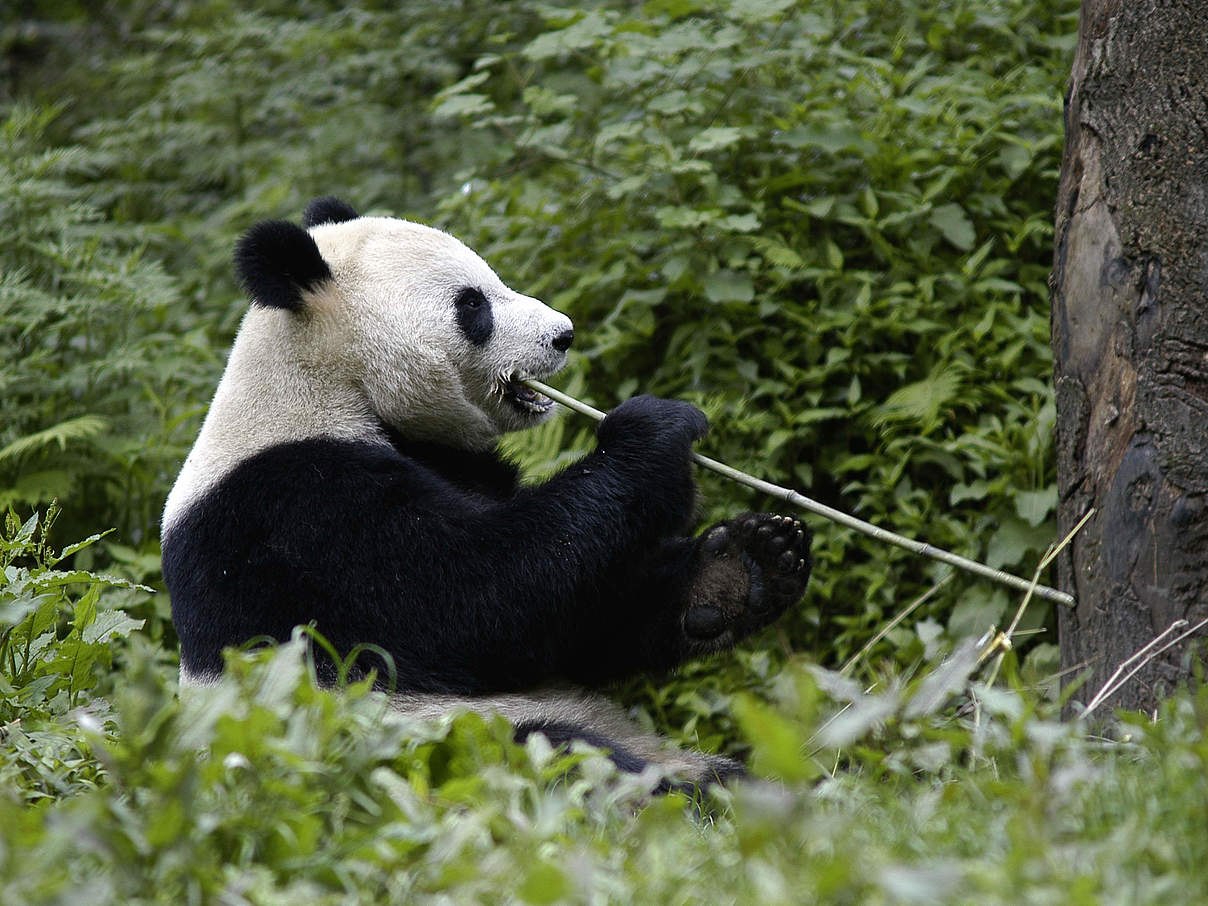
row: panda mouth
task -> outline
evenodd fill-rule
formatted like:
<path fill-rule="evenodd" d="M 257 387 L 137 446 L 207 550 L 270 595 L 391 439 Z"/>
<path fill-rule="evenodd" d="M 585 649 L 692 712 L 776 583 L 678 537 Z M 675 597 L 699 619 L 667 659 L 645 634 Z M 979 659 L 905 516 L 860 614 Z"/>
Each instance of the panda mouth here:
<path fill-rule="evenodd" d="M 503 396 L 511 405 L 522 413 L 541 414 L 548 412 L 554 403 L 550 398 L 534 390 L 523 383 L 521 375 L 514 375 L 506 380 L 503 385 Z"/>

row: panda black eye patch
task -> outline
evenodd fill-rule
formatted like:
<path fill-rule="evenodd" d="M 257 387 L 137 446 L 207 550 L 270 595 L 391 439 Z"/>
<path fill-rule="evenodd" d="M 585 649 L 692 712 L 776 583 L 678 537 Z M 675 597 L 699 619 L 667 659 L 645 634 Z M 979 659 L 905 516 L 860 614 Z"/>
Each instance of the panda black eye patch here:
<path fill-rule="evenodd" d="M 473 287 L 464 287 L 458 293 L 455 303 L 456 319 L 459 327 L 469 342 L 476 346 L 483 346 L 488 342 L 493 332 L 493 315 L 489 301 L 481 291 Z"/>

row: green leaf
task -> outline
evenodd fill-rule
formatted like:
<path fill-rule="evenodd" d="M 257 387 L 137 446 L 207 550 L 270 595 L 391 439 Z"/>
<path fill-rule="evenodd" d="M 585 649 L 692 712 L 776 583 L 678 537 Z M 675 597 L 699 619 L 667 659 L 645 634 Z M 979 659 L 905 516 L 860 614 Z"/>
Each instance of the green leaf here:
<path fill-rule="evenodd" d="M 745 736 L 752 745 L 754 765 L 759 772 L 790 782 L 812 781 L 822 774 L 821 770 L 804 752 L 806 741 L 802 736 L 800 727 L 749 695 L 739 695 L 734 698 L 734 713 Z"/>
<path fill-rule="evenodd" d="M 1057 503 L 1057 486 L 1053 484 L 1043 489 L 1032 491 L 1017 491 L 1012 495 L 1016 513 L 1031 526 L 1035 527 L 1043 523 L 1050 513 L 1055 510 Z"/>
<path fill-rule="evenodd" d="M 888 397 L 878 409 L 874 423 L 879 426 L 893 421 L 906 421 L 918 423 L 925 432 L 934 427 L 938 420 L 941 409 L 957 398 L 962 389 L 962 379 L 955 369 L 936 373 L 923 380 L 901 387 Z"/>
<path fill-rule="evenodd" d="M 972 223 L 961 206 L 955 203 L 950 203 L 933 208 L 930 215 L 929 220 L 953 246 L 963 251 L 967 251 L 972 248 L 976 238 L 974 228 Z"/>
<path fill-rule="evenodd" d="M 95 436 L 109 429 L 109 420 L 97 415 L 84 415 L 61 422 L 53 426 L 20 438 L 10 443 L 0 450 L 0 462 L 10 459 L 15 459 L 48 446 L 57 445 L 62 451 L 69 442 Z"/>
<path fill-rule="evenodd" d="M 710 151 L 731 146 L 739 141 L 746 133 L 745 129 L 734 127 L 711 127 L 703 130 L 691 138 L 689 142 L 689 149 L 697 153 Z"/>
<path fill-rule="evenodd" d="M 1017 565 L 1029 554 L 1039 555 L 1053 539 L 1051 532 L 1038 527 L 1034 527 L 1019 519 L 1010 518 L 1006 520 L 991 538 L 987 548 L 985 564 L 993 568 L 1000 569 Z"/>
<path fill-rule="evenodd" d="M 100 593 L 100 585 L 91 585 L 75 605 L 72 626 L 73 635 L 80 636 L 95 622 L 97 611 L 97 603 Z"/>
<path fill-rule="evenodd" d="M 796 5 L 796 0 L 731 0 L 728 6 L 729 14 L 740 19 L 748 21 L 759 21 L 772 18 Z"/>
<path fill-rule="evenodd" d="M 90 643 L 103 643 L 115 638 L 126 637 L 132 632 L 142 629 L 145 624 L 145 620 L 131 618 L 124 612 L 120 610 L 107 610 L 99 613 L 93 622 L 84 629 L 82 635 L 84 641 Z"/>
<path fill-rule="evenodd" d="M 696 229 L 709 223 L 713 217 L 712 213 L 685 206 L 668 206 L 656 209 L 655 214 L 660 226 L 669 229 L 684 229 L 689 230 Z"/>
<path fill-rule="evenodd" d="M 723 270 L 705 275 L 702 282 L 705 294 L 709 300 L 715 303 L 730 302 L 750 302 L 754 297 L 754 286 L 749 274 L 727 270 Z"/>
<path fill-rule="evenodd" d="M 775 239 L 757 236 L 752 239 L 754 246 L 772 266 L 793 270 L 803 267 L 805 263 L 801 256 L 794 250 Z"/>
<path fill-rule="evenodd" d="M 539 859 L 534 861 L 528 868 L 517 892 L 521 899 L 528 903 L 539 904 L 548 904 L 567 901 L 573 891 L 570 881 L 562 869 L 548 861 Z"/>
<path fill-rule="evenodd" d="M 597 41 L 611 33 L 612 28 L 602 13 L 592 10 L 568 27 L 539 35 L 523 48 L 522 54 L 530 60 L 541 61 L 575 51 L 585 50 L 594 46 Z"/>
<path fill-rule="evenodd" d="M 116 530 L 111 528 L 101 532 L 93 534 L 82 540 L 68 545 L 61 551 L 56 559 L 56 562 L 60 561 L 97 542 Z"/>
<path fill-rule="evenodd" d="M 993 626 L 1001 627 L 1003 618 L 1009 603 L 1007 593 L 1000 588 L 978 585 L 970 588 L 961 595 L 948 618 L 948 632 L 953 638 L 960 639 L 981 636 Z"/>
<path fill-rule="evenodd" d="M 831 154 L 836 154 L 849 150 L 855 150 L 867 155 L 875 152 L 876 146 L 862 136 L 858 129 L 849 125 L 818 125 L 798 126 L 774 136 L 772 142 L 776 144 L 792 148 L 818 147 Z"/>
<path fill-rule="evenodd" d="M 837 244 L 831 240 L 827 240 L 825 246 L 826 257 L 828 265 L 834 270 L 838 271 L 843 269 L 844 263 L 844 257 L 842 252 Z"/>
<path fill-rule="evenodd" d="M 985 481 L 975 481 L 968 484 L 958 483 L 953 486 L 949 494 L 949 503 L 954 506 L 968 500 L 984 500 L 992 488 L 992 483 Z"/>
<path fill-rule="evenodd" d="M 721 216 L 712 223 L 716 229 L 739 233 L 749 233 L 758 229 L 761 225 L 760 219 L 752 213 Z"/>
<path fill-rule="evenodd" d="M 432 112 L 432 116 L 437 119 L 453 119 L 480 116 L 493 110 L 495 105 L 488 96 L 472 93 L 451 95 L 437 103 Z"/>

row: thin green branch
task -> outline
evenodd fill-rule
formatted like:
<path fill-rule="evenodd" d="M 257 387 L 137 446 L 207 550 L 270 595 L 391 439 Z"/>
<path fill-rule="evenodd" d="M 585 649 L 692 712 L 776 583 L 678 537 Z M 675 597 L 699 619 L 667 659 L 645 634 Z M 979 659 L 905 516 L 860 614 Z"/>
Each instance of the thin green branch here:
<path fill-rule="evenodd" d="M 936 592 L 946 585 L 952 578 L 954 574 L 949 573 L 932 586 L 898 614 L 841 667 L 839 675 L 848 675 L 854 666 L 866 653 L 916 609 L 928 600 Z"/>

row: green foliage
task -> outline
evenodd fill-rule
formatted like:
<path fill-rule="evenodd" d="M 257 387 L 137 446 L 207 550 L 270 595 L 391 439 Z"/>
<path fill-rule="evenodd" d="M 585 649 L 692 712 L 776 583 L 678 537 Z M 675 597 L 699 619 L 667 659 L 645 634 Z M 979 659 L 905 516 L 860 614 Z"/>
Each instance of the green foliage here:
<path fill-rule="evenodd" d="M 95 787 L 100 771 L 76 728 L 65 725 L 64 717 L 73 713 L 95 723 L 108 712 L 104 699 L 93 694 L 111 688 L 114 643 L 143 626 L 143 621 L 130 618 L 111 597 L 101 604 L 101 592 L 107 589 L 150 590 L 121 579 L 80 570 L 58 570 L 56 566 L 101 539 L 97 534 L 53 554 L 48 537 L 59 511 L 53 506 L 42 519 L 37 513 L 23 522 L 9 510 L 0 542 L 0 738 L 3 742 L 0 772 L 8 795 L 27 802 L 52 799 Z"/>
<path fill-rule="evenodd" d="M 0 350 L 0 394 L 4 401 L 4 417 L 0 424 L 0 506 L 45 503 L 58 496 L 68 503 L 76 532 L 114 523 L 135 541 L 153 540 L 165 481 L 176 468 L 191 438 L 175 430 L 181 413 L 199 406 L 211 382 L 218 358 L 190 338 L 176 312 L 176 285 L 157 262 L 142 253 L 139 232 L 107 222 L 74 181 L 83 174 L 84 151 L 78 147 L 46 147 L 43 137 L 56 111 L 17 106 L 0 123 Z"/>
<path fill-rule="evenodd" d="M 569 312 L 578 324 L 579 348 L 562 382 L 604 408 L 641 389 L 700 403 L 714 422 L 705 452 L 886 527 L 1015 571 L 1027 571 L 1054 536 L 1047 298 L 1048 242 L 1060 139 L 1059 98 L 1077 21 L 1072 2 L 1028 0 L 923 8 L 909 2 L 592 4 L 573 9 L 524 4 L 407 4 L 360 10 L 330 3 L 268 4 L 249 12 L 216 1 L 194 4 L 126 4 L 93 21 L 47 4 L 44 35 L 79 36 L 105 86 L 72 69 L 57 78 L 77 100 L 54 115 L 30 106 L 15 108 L 9 123 L 6 194 L 21 206 L 0 249 L 8 290 L 0 326 L 14 340 L 0 376 L 17 416 L 0 427 L 0 496 L 16 504 L 65 500 L 77 536 L 114 524 L 126 548 L 105 547 L 134 579 L 155 581 L 155 516 L 219 373 L 222 355 L 245 304 L 229 273 L 231 238 L 260 216 L 296 216 L 309 196 L 337 192 L 361 207 L 435 219 L 484 253 L 511 283 Z M 940 575 L 935 565 L 826 524 L 815 525 L 817 569 L 807 604 L 781 625 L 790 646 L 841 664 L 899 607 Z M 1001 591 L 962 579 L 938 594 L 922 612 L 954 638 L 995 620 L 1008 605 Z M 507 443 L 538 475 L 591 445 L 591 427 L 571 422 Z M 710 475 L 702 476 L 709 517 L 771 505 Z M 883 640 L 877 653 L 910 664 L 922 642 L 908 627 Z M 53 72 L 32 63 L 19 85 L 54 84 Z M 61 51 L 45 36 L 45 66 Z"/>
<path fill-rule="evenodd" d="M 651 801 L 597 751 L 555 756 L 540 736 L 517 747 L 506 724 L 467 714 L 428 724 L 404 717 L 364 684 L 321 692 L 308 680 L 304 634 L 285 646 L 231 656 L 220 684 L 178 695 L 171 666 L 124 621 L 106 598 L 129 591 L 78 573 L 60 585 L 41 521 L 9 523 L 3 544 L 6 584 L 0 607 L 7 633 L 0 673 L 6 711 L 0 726 L 0 901 L 7 903 L 275 903 L 836 902 L 1133 903 L 1201 902 L 1208 893 L 1201 867 L 1208 851 L 1201 824 L 1208 805 L 1208 690 L 1179 694 L 1157 717 L 1115 724 L 1111 740 L 1056 719 L 1056 706 L 1030 692 L 1009 653 L 1002 686 L 982 686 L 974 642 L 868 694 L 856 682 L 820 668 L 795 665 L 779 673 L 767 698 L 741 697 L 733 703 L 760 779 L 695 803 L 679 793 Z M 81 642 L 113 673 L 80 684 L 74 658 Z M 29 661 L 9 656 L 39 632 L 52 635 Z M 38 627 L 49 594 L 63 616 L 56 631 Z"/>

